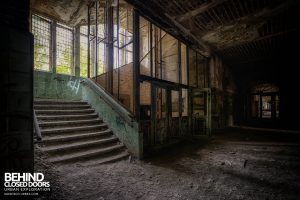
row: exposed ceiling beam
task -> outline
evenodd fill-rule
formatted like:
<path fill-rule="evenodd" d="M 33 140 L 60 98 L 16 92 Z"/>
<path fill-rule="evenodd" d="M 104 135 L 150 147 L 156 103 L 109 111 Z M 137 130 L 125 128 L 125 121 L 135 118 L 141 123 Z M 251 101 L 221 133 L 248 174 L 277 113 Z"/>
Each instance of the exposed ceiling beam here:
<path fill-rule="evenodd" d="M 208 10 L 220 4 L 221 4 L 227 0 L 214 0 L 211 2 L 206 2 L 204 3 L 199 7 L 182 15 L 178 17 L 176 17 L 176 20 L 180 22 L 181 22 L 188 19 L 196 16 L 207 11 Z"/>
<path fill-rule="evenodd" d="M 210 56 L 211 52 L 211 48 L 201 40 L 194 36 L 194 34 L 192 34 L 190 30 L 186 28 L 182 25 L 169 15 L 166 13 L 165 12 L 165 16 L 169 18 L 178 29 L 179 27 L 180 31 L 181 31 L 185 34 L 190 37 L 194 40 L 205 50 L 204 52 L 200 50 L 201 52 L 199 53 L 201 53 L 205 56 Z"/>
<path fill-rule="evenodd" d="M 260 37 L 259 37 L 256 39 L 249 41 L 244 41 L 240 43 L 236 43 L 232 45 L 226 46 L 226 47 L 219 50 L 217 51 L 221 51 L 240 46 L 245 45 L 250 43 L 259 41 L 271 38 L 278 36 L 285 35 L 283 34 L 288 34 L 295 31 L 298 31 L 300 28 L 296 28 L 288 30 L 275 33 L 267 35 Z"/>
<path fill-rule="evenodd" d="M 211 48 L 200 39 L 196 37 L 192 34 L 190 30 L 186 28 L 178 22 L 176 21 L 174 17 L 172 17 L 166 13 L 165 12 L 165 8 L 161 5 L 154 1 L 150 1 L 130 0 L 126 0 L 139 10 L 139 11 L 144 13 L 145 16 L 157 22 L 161 26 L 159 27 L 164 27 L 166 30 L 172 30 L 174 36 L 180 36 L 180 37 L 185 39 L 185 41 L 188 41 L 194 44 L 195 50 L 196 50 L 205 56 L 210 56 L 211 52 Z"/>
<path fill-rule="evenodd" d="M 300 1 L 294 0 L 288 0 L 283 2 L 277 6 L 273 8 L 264 8 L 264 9 L 254 13 L 250 13 L 249 15 L 245 16 L 234 21 L 230 21 L 227 23 L 220 26 L 218 26 L 212 30 L 211 30 L 204 32 L 201 33 L 201 37 L 208 34 L 211 34 L 217 31 L 222 29 L 224 27 L 229 27 L 231 26 L 233 30 L 237 24 L 245 24 L 249 23 L 252 24 L 255 22 L 261 22 L 266 20 L 272 17 L 277 15 L 283 11 L 291 7 L 299 4 L 300 2 Z"/>

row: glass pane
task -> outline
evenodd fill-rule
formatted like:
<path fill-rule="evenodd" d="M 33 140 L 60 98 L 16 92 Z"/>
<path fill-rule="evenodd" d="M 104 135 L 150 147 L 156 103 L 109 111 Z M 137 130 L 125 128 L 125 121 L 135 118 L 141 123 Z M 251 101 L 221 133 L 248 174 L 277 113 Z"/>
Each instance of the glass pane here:
<path fill-rule="evenodd" d="M 270 118 L 272 117 L 271 110 L 272 112 L 271 96 L 262 96 L 262 118 Z"/>
<path fill-rule="evenodd" d="M 177 91 L 172 91 L 171 94 L 171 99 L 172 111 L 172 115 L 170 116 L 175 117 L 179 117 L 179 92 Z"/>
<path fill-rule="evenodd" d="M 179 117 L 179 92 L 177 91 L 171 91 L 171 119 L 169 119 L 169 125 L 170 135 L 173 136 L 179 136 L 179 122 L 180 124 Z"/>
<path fill-rule="evenodd" d="M 88 61 L 88 40 L 87 36 L 81 35 L 80 38 L 80 53 L 79 51 L 80 55 L 80 76 L 83 77 L 87 77 Z"/>
<path fill-rule="evenodd" d="M 185 44 L 181 43 L 181 70 L 182 84 L 187 85 L 188 85 L 187 78 L 187 48 Z"/>
<path fill-rule="evenodd" d="M 206 65 L 206 61 L 204 57 L 199 54 L 197 54 L 197 59 L 198 65 L 197 63 L 198 71 L 197 69 L 198 73 L 198 88 L 205 88 L 206 86 L 206 73 L 205 69 Z"/>
<path fill-rule="evenodd" d="M 150 37 L 151 37 L 150 33 L 150 29 L 151 23 L 146 20 L 142 17 L 140 17 L 140 73 L 144 75 L 151 76 L 151 59 L 151 50 Z"/>
<path fill-rule="evenodd" d="M 196 56 L 196 52 L 194 50 L 190 49 L 189 50 L 189 86 L 197 87 L 197 71 L 196 69 L 197 65 Z"/>
<path fill-rule="evenodd" d="M 188 116 L 188 90 L 186 89 L 182 89 L 182 116 Z"/>
<path fill-rule="evenodd" d="M 132 11 L 132 7 L 124 1 L 120 1 L 119 8 L 119 30 L 116 23 L 114 26 L 114 32 L 117 33 L 116 37 L 118 36 L 118 40 L 117 42 L 117 38 L 115 38 L 114 47 L 115 47 L 114 54 L 115 59 L 114 68 L 120 67 L 130 63 L 132 62 L 133 53 L 132 55 L 133 48 L 132 50 L 133 36 L 133 30 L 132 23 L 133 25 Z"/>
<path fill-rule="evenodd" d="M 132 63 L 129 64 L 119 68 L 115 73 L 118 71 L 120 80 L 119 83 L 119 100 L 129 111 L 133 112 L 133 70 L 132 66 L 133 67 Z M 115 77 L 117 76 L 114 76 L 114 85 L 117 85 L 117 80 Z"/>
<path fill-rule="evenodd" d="M 141 120 L 150 120 L 151 102 L 151 84 L 149 82 L 145 82 L 140 83 L 140 102 L 141 110 L 140 114 L 141 116 Z"/>
<path fill-rule="evenodd" d="M 73 74 L 73 32 L 70 30 L 66 28 L 58 26 L 57 28 L 56 26 L 56 71 L 57 73 L 66 74 L 70 75 Z"/>
<path fill-rule="evenodd" d="M 168 34 L 166 34 L 162 39 L 162 56 L 161 60 L 162 74 L 162 79 L 178 83 L 179 81 L 178 61 L 178 40 Z"/>

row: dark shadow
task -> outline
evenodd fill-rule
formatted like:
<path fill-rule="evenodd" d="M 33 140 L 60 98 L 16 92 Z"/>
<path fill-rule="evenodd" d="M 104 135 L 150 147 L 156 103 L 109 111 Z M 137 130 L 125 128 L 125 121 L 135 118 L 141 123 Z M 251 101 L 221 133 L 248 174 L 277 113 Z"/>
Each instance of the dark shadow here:
<path fill-rule="evenodd" d="M 224 169 L 220 167 L 219 170 L 223 172 L 225 174 L 227 174 L 233 177 L 241 180 L 241 182 L 247 182 L 254 185 L 253 186 L 253 187 L 257 187 L 268 188 L 274 191 L 276 191 L 280 193 L 298 195 L 300 195 L 300 189 L 299 185 L 292 183 L 294 182 L 289 182 L 286 180 L 283 182 L 277 182 L 271 181 L 264 179 L 261 177 L 257 177 L 253 176 L 250 174 L 244 174 L 237 171 L 235 171 L 228 169 Z"/>
<path fill-rule="evenodd" d="M 200 153 L 199 155 L 199 150 L 204 149 L 210 142 L 209 140 L 201 139 L 191 139 L 187 140 L 187 139 L 179 142 L 170 146 L 163 148 L 156 152 L 155 151 L 151 153 L 148 157 L 144 159 L 144 162 L 148 162 L 154 165 L 169 168 L 183 172 L 187 172 L 192 171 L 185 166 L 179 163 L 179 161 L 184 158 L 188 158 L 197 160 L 201 160 Z"/>
<path fill-rule="evenodd" d="M 266 130 L 255 130 L 236 128 L 229 128 L 221 130 L 215 131 L 214 130 L 213 137 L 213 138 L 217 139 L 221 139 L 229 141 L 247 141 L 268 142 L 280 142 L 282 143 L 287 142 L 300 144 L 300 134 L 295 133 L 275 132 L 270 131 Z"/>

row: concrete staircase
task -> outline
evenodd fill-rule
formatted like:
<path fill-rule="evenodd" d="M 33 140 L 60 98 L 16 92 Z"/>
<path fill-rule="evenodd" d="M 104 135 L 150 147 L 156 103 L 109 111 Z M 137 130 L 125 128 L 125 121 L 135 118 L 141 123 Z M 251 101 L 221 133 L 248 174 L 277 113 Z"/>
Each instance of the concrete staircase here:
<path fill-rule="evenodd" d="M 101 119 L 95 111 L 85 102 L 77 101 L 45 100 L 39 99 L 34 101 L 34 107 L 40 129 L 42 135 L 41 150 L 46 153 L 48 161 L 55 163 L 73 163 L 77 162 L 83 165 L 96 165 L 128 158 L 129 154 L 124 146 Z"/>

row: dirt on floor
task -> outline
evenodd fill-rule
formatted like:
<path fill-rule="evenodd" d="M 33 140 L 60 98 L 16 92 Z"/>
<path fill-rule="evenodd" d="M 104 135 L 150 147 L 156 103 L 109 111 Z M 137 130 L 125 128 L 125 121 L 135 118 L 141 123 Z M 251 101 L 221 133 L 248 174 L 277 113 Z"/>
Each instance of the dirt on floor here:
<path fill-rule="evenodd" d="M 132 159 L 104 165 L 84 167 L 79 164 L 65 165 L 53 165 L 44 161 L 42 153 L 36 150 L 35 172 L 45 172 L 45 178 L 51 183 L 52 193 L 37 199 L 51 199 L 55 200 L 66 199 L 70 200 L 133 199 L 161 200 L 168 199 L 252 199 L 300 199 L 300 135 L 291 135 L 284 133 L 275 133 L 263 131 L 251 131 L 235 129 L 229 129 L 215 133 L 210 142 L 204 142 L 198 139 L 192 139 L 185 141 L 142 161 Z"/>

